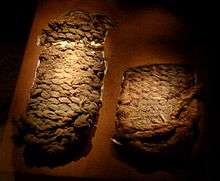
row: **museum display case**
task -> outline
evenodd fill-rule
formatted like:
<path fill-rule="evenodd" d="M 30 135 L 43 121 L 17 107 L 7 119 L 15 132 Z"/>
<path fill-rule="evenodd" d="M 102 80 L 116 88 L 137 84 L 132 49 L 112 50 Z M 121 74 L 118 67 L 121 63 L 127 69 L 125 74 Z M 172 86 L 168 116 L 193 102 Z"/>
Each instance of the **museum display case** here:
<path fill-rule="evenodd" d="M 159 180 L 163 178 L 167 180 L 175 180 L 186 179 L 194 172 L 193 167 L 198 164 L 203 156 L 203 151 L 207 145 L 207 126 L 208 116 L 207 112 L 208 84 L 206 65 L 208 61 L 205 57 L 202 45 L 193 42 L 192 30 L 183 17 L 179 16 L 162 4 L 148 3 L 142 7 L 128 7 L 123 2 L 98 0 L 92 1 L 66 0 L 38 1 L 37 8 L 19 74 L 8 120 L 4 129 L 1 160 L 5 164 L 0 167 L 1 171 L 17 175 L 17 179 L 28 178 L 34 179 L 53 178 L 62 179 L 127 180 Z M 196 173 L 196 178 L 201 176 Z"/>

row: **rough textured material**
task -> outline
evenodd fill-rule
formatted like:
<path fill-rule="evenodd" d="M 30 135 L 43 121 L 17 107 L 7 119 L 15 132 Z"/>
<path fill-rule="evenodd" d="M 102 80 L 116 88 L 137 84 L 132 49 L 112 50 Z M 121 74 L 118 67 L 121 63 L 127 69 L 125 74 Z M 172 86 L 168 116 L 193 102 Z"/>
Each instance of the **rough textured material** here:
<path fill-rule="evenodd" d="M 191 67 L 182 65 L 149 65 L 130 69 L 125 72 L 123 81 L 121 87 L 120 97 L 118 103 L 116 127 L 117 133 L 113 140 L 116 144 L 130 147 L 148 154 L 154 154 L 158 155 L 168 154 L 172 152 L 176 152 L 179 145 L 186 143 L 192 143 L 195 132 L 195 126 L 199 118 L 199 102 L 197 98 L 202 86 L 197 84 L 197 74 Z"/>
<path fill-rule="evenodd" d="M 44 29 L 40 37 L 38 42 L 42 49 L 39 58 L 39 64 L 37 68 L 35 80 L 30 94 L 30 98 L 26 110 L 21 119 L 21 129 L 25 139 L 26 146 L 32 146 L 44 153 L 51 155 L 63 153 L 69 149 L 77 145 L 90 131 L 95 124 L 97 120 L 98 113 L 101 106 L 101 91 L 105 69 L 104 52 L 104 40 L 107 30 L 112 25 L 110 19 L 103 15 L 99 14 L 91 14 L 79 11 L 70 11 L 62 17 L 52 21 L 48 24 L 48 28 Z"/>

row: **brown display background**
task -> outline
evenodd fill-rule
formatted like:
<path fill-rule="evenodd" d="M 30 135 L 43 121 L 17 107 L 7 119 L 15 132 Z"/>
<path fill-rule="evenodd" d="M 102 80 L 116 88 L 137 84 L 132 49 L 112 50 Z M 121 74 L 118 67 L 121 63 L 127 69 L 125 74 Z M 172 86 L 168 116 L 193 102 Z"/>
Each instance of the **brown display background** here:
<path fill-rule="evenodd" d="M 176 64 L 189 64 L 200 65 L 205 61 L 201 52 L 202 47 L 192 44 L 189 40 L 190 30 L 182 18 L 175 15 L 170 11 L 165 8 L 158 6 L 150 6 L 136 10 L 125 7 L 116 1 L 93 0 L 54 0 L 40 1 L 33 24 L 18 80 L 9 118 L 18 117 L 20 113 L 24 111 L 30 88 L 32 84 L 40 50 L 36 45 L 37 37 L 41 31 L 47 24 L 49 20 L 62 14 L 69 10 L 82 10 L 90 12 L 103 12 L 114 20 L 116 24 L 115 28 L 109 31 L 105 45 L 105 54 L 108 65 L 108 70 L 105 79 L 104 84 L 103 105 L 101 109 L 96 131 L 92 141 L 92 148 L 88 155 L 63 166 L 59 166 L 54 168 L 40 167 L 29 167 L 24 163 L 22 150 L 14 145 L 11 138 L 13 134 L 13 121 L 9 119 L 6 125 L 3 140 L 0 161 L 5 164 L 0 166 L 2 172 L 19 174 L 21 178 L 27 178 L 27 174 L 45 175 L 72 178 L 81 178 L 130 180 L 186 180 L 191 177 L 194 170 L 187 168 L 178 169 L 173 172 L 162 170 L 153 171 L 145 173 L 139 172 L 136 168 L 131 166 L 115 157 L 115 152 L 110 140 L 114 132 L 115 113 L 123 71 L 129 67 L 147 64 L 171 63 Z M 201 129 L 200 138 L 194 151 L 196 155 L 202 147 L 200 141 L 205 142 L 206 136 L 205 129 Z M 201 128 L 206 127 L 202 123 Z M 40 178 L 35 177 L 36 180 Z"/>

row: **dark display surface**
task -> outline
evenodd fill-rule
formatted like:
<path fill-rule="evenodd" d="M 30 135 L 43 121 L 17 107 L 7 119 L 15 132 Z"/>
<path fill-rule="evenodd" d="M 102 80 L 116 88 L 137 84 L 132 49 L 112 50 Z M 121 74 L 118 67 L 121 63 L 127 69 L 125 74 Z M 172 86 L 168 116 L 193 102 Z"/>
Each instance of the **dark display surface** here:
<path fill-rule="evenodd" d="M 15 146 L 11 140 L 14 128 L 10 122 L 6 125 L 3 146 L 5 156 L 0 158 L 5 164 L 3 170 L 8 171 L 14 170 L 22 177 L 23 174 L 51 175 L 59 177 L 76 178 L 124 179 L 139 180 L 147 179 L 160 180 L 164 178 L 168 180 L 186 180 L 190 178 L 194 178 L 201 179 L 205 174 L 203 166 L 197 167 L 201 162 L 204 163 L 201 159 L 204 153 L 208 148 L 206 147 L 207 139 L 207 116 L 205 111 L 200 126 L 199 138 L 193 151 L 193 159 L 185 164 L 180 164 L 175 168 L 167 161 L 166 168 L 161 168 L 159 164 L 156 167 L 143 165 L 143 170 L 140 169 L 140 165 L 131 164 L 128 160 L 123 160 L 115 149 L 112 144 L 111 139 L 115 132 L 115 116 L 118 98 L 120 90 L 121 80 L 124 71 L 131 67 L 153 64 L 192 64 L 196 66 L 203 67 L 208 62 L 203 48 L 193 37 L 190 29 L 182 18 L 162 6 L 149 5 L 145 8 L 128 10 L 120 5 L 108 2 L 100 1 L 44 1 L 39 4 L 30 35 L 28 44 L 21 69 L 11 112 L 11 117 L 18 117 L 24 110 L 28 99 L 29 91 L 34 79 L 34 73 L 37 66 L 37 62 L 40 52 L 40 48 L 36 45 L 37 41 L 37 37 L 50 20 L 69 10 L 82 10 L 90 12 L 103 12 L 116 21 L 116 28 L 110 31 L 106 40 L 105 54 L 108 62 L 108 69 L 104 82 L 103 102 L 95 134 L 92 140 L 91 150 L 84 156 L 69 163 L 51 168 L 43 167 L 29 167 L 23 157 L 23 149 Z"/>

